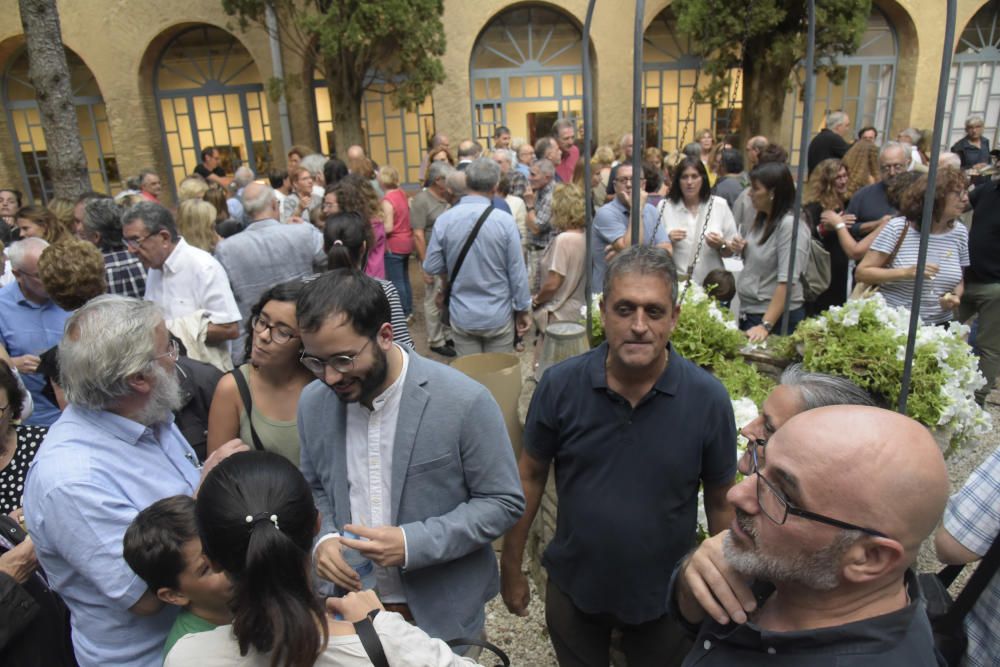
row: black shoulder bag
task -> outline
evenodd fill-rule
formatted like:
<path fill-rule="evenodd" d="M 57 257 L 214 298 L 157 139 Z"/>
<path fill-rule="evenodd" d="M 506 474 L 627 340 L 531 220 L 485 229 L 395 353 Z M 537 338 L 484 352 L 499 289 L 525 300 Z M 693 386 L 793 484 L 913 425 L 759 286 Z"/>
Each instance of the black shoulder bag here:
<path fill-rule="evenodd" d="M 381 642 L 373 625 L 373 621 L 378 612 L 374 609 L 366 618 L 353 624 L 364 649 L 374 667 L 390 667 Z M 503 650 L 488 641 L 477 639 L 456 639 L 446 642 L 448 646 L 452 648 L 459 646 L 479 646 L 493 652 L 502 662 L 496 667 L 510 667 L 510 659 Z"/>
<path fill-rule="evenodd" d="M 967 638 L 964 626 L 964 619 L 995 574 L 1000 564 L 1000 539 L 995 538 L 990 548 L 958 597 L 953 601 L 947 589 L 962 570 L 964 565 L 949 566 L 936 573 L 924 573 L 917 576 L 927 604 L 927 612 L 933 630 L 935 646 L 950 667 L 957 667 L 961 662 L 967 646 Z"/>
<path fill-rule="evenodd" d="M 440 321 L 446 326 L 451 326 L 449 310 L 452 286 L 463 263 L 471 247 L 481 228 L 490 214 L 495 209 L 491 203 L 484 211 L 479 218 L 466 240 L 449 277 L 448 283 L 442 287 L 441 301 L 438 305 L 440 314 Z"/>
<path fill-rule="evenodd" d="M 236 368 L 229 372 L 234 379 L 238 388 L 249 425 L 254 448 L 259 451 L 264 451 L 264 448 L 254 427 L 252 421 L 252 400 L 249 386 L 240 369 Z"/>

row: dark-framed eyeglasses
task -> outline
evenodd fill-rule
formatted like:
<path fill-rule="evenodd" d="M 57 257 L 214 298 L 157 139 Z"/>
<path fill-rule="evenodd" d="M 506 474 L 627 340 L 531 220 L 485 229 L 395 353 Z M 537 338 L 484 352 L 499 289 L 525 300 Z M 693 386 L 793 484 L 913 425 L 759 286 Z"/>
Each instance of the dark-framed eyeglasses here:
<path fill-rule="evenodd" d="M 281 326 L 263 319 L 260 315 L 255 315 L 251 321 L 251 325 L 254 331 L 259 334 L 263 334 L 265 331 L 269 332 L 269 336 L 271 341 L 277 344 L 282 345 L 288 342 L 292 339 L 299 337 L 281 327 Z"/>
<path fill-rule="evenodd" d="M 756 474 L 756 493 L 758 505 L 766 517 L 778 525 L 783 525 L 790 514 L 809 520 L 847 530 L 856 530 L 877 537 L 889 538 L 886 534 L 876 530 L 859 526 L 799 508 L 788 501 L 780 490 L 764 477 L 759 466 L 758 449 L 763 452 L 766 441 L 758 439 L 750 443 L 747 450 L 752 467 L 749 474 Z"/>
<path fill-rule="evenodd" d="M 635 180 L 631 177 L 617 177 L 614 182 L 624 185 L 631 185 Z M 639 182 L 644 184 L 647 180 L 644 178 L 640 178 Z"/>
<path fill-rule="evenodd" d="M 127 238 L 123 239 L 126 246 L 131 249 L 136 249 L 143 243 L 156 234 L 147 234 L 146 236 L 138 239 L 133 239 Z"/>
<path fill-rule="evenodd" d="M 308 355 L 303 352 L 300 356 L 301 363 L 316 376 L 323 377 L 326 371 L 326 367 L 330 367 L 339 373 L 344 374 L 353 371 L 356 359 L 362 353 L 371 341 L 369 338 L 359 351 L 352 355 L 341 354 L 332 356 L 324 360 L 314 356 Z"/>

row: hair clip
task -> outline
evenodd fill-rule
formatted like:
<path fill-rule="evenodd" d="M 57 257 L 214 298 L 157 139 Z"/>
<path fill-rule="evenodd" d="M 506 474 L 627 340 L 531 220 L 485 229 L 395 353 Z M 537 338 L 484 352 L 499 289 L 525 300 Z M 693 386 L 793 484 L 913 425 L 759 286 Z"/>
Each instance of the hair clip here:
<path fill-rule="evenodd" d="M 248 515 L 244 518 L 247 524 L 255 525 L 259 522 L 264 521 L 270 521 L 276 529 L 280 531 L 278 520 L 278 516 L 275 514 L 269 514 L 266 512 L 262 512 L 256 515 Z"/>

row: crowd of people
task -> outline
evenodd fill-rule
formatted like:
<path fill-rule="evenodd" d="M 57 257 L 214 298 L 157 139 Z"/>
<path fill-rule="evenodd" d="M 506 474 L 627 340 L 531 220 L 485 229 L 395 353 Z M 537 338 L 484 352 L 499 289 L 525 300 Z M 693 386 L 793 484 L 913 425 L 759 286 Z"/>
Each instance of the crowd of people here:
<path fill-rule="evenodd" d="M 943 562 L 981 559 L 999 533 L 1000 449 L 951 500 L 942 453 L 924 426 L 881 407 L 850 381 L 790 367 L 742 434 L 751 444 L 740 456 L 732 404 L 722 384 L 671 346 L 683 281 L 695 281 L 735 314 L 749 341 L 762 341 L 865 290 L 877 289 L 891 305 L 911 305 L 925 196 L 932 189 L 931 240 L 920 300 L 923 321 L 939 325 L 976 316 L 976 343 L 989 392 L 1000 369 L 1000 189 L 984 170 L 991 160 L 981 118 L 969 118 L 966 137 L 944 155 L 936 182 L 928 183 L 925 136 L 911 127 L 881 145 L 873 127 L 847 143 L 848 116 L 832 111 L 810 146 L 800 215 L 787 150 L 761 135 L 740 144 L 706 130 L 675 153 L 649 147 L 634 171 L 632 135 L 591 150 L 565 118 L 534 142 L 515 143 L 508 128 L 497 127 L 486 150 L 477 140 L 433 136 L 412 193 L 396 168 L 376 164 L 356 145 L 340 160 L 294 145 L 285 170 L 256 175 L 244 165 L 228 173 L 219 150 L 209 146 L 170 204 L 156 171 L 144 170 L 115 198 L 98 192 L 36 206 L 14 189 L 0 189 L 0 238 L 5 266 L 0 286 L 0 663 L 14 665 L 374 665 L 372 636 L 392 665 L 476 665 L 487 603 L 499 593 L 511 613 L 525 615 L 530 598 L 523 553 L 553 465 L 559 506 L 554 538 L 544 551 L 546 625 L 560 665 L 607 665 L 613 634 L 631 665 L 755 664 L 780 655 L 790 664 L 939 664 L 914 565 L 920 545 L 933 535 Z M 588 278 L 599 299 L 606 342 L 545 371 L 532 397 L 517 458 L 500 409 L 483 385 L 416 351 L 409 327 L 422 323 L 435 359 L 536 348 L 553 322 L 580 322 Z M 968 619 L 968 665 L 992 664 L 1000 623 L 996 580 Z M 830 278 L 819 290 L 805 279 L 819 245 L 830 257 Z M 698 494 L 704 497 L 708 536 L 696 541 Z M 637 245 L 630 236 L 634 190 L 640 203 Z M 585 220 L 593 212 L 589 257 Z M 499 564 L 492 543 L 504 536 Z"/>

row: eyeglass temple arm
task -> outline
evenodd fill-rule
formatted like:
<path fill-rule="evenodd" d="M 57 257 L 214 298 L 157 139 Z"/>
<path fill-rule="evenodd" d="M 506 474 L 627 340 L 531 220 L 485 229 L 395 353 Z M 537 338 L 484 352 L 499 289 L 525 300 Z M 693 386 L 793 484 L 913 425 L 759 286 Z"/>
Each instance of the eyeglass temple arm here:
<path fill-rule="evenodd" d="M 804 510 L 788 506 L 786 511 L 790 514 L 847 530 L 857 530 L 876 537 L 889 538 L 884 533 L 872 529 L 866 528 L 814 513 Z"/>

